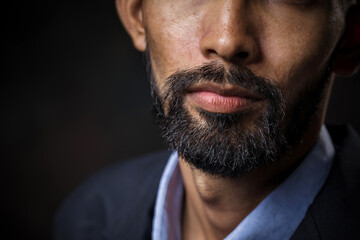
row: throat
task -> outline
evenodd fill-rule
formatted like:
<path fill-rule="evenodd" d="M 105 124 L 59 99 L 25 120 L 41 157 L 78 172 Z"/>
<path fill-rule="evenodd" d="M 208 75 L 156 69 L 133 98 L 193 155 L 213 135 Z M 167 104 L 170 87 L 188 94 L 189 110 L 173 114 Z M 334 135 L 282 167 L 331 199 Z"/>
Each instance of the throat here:
<path fill-rule="evenodd" d="M 183 211 L 182 226 L 182 233 L 183 239 L 223 239 L 232 232 L 243 219 L 273 190 L 273 186 L 266 190 L 254 188 L 252 184 L 240 178 L 235 179 L 215 177 L 198 171 L 192 168 L 186 163 L 180 160 L 180 168 L 183 175 L 185 191 L 185 199 Z"/>

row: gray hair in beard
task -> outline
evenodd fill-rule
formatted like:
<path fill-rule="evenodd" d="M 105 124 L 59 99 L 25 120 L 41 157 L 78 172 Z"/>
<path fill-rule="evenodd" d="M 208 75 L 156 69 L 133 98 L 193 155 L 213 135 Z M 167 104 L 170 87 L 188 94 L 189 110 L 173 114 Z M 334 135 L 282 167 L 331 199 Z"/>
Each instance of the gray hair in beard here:
<path fill-rule="evenodd" d="M 172 150 L 176 150 L 181 157 L 192 166 L 206 173 L 217 176 L 234 178 L 248 173 L 278 160 L 286 153 L 290 151 L 293 144 L 300 142 L 321 100 L 325 82 L 320 82 L 302 95 L 299 100 L 307 99 L 304 108 L 301 103 L 296 106 L 294 116 L 294 123 L 287 126 L 280 126 L 284 117 L 285 102 L 279 88 L 268 79 L 255 75 L 252 71 L 243 66 L 229 66 L 227 69 L 222 65 L 214 61 L 197 67 L 176 72 L 168 77 L 163 92 L 165 96 L 160 96 L 151 68 L 149 56 L 148 54 L 147 68 L 150 79 L 153 101 L 153 112 L 160 129 L 163 138 Z M 201 82 L 227 83 L 239 86 L 257 94 L 263 98 L 265 105 L 265 109 L 251 127 L 242 126 L 241 121 L 248 112 L 244 111 L 233 113 L 214 113 L 198 109 L 199 113 L 205 124 L 201 123 L 188 113 L 184 105 L 184 97 L 187 89 L 192 85 Z M 165 104 L 167 108 L 167 113 L 163 112 Z"/>

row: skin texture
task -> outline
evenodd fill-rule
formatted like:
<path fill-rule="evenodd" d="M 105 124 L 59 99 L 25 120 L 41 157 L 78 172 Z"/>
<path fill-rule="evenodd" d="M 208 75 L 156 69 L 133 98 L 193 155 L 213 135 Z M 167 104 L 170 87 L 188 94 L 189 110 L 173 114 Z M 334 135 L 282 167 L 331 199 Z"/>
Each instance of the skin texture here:
<path fill-rule="evenodd" d="M 166 78 L 176 71 L 198 66 L 206 62 L 215 61 L 225 66 L 242 64 L 258 75 L 269 79 L 278 85 L 285 99 L 285 116 L 281 126 L 286 126 L 292 120 L 292 111 L 297 100 L 306 89 L 317 83 L 329 66 L 337 73 L 348 75 L 354 72 L 359 64 L 359 41 L 347 41 L 341 38 L 345 34 L 347 39 L 353 38 L 354 29 L 359 29 L 358 23 L 345 25 L 346 17 L 337 0 L 180 0 L 171 1 L 165 0 L 117 0 L 117 6 L 121 20 L 132 38 L 136 48 L 143 52 L 148 45 L 154 75 L 160 96 L 165 96 L 164 85 Z M 182 224 L 183 239 L 224 239 L 260 201 L 285 179 L 309 150 L 318 136 L 323 121 L 331 88 L 331 82 L 327 87 L 319 108 L 301 142 L 293 147 L 293 151 L 275 163 L 263 169 L 257 169 L 250 174 L 233 179 L 212 176 L 190 166 L 181 158 L 179 162 L 185 185 L 185 200 Z M 201 122 L 201 118 L 196 114 L 195 105 L 191 100 L 185 97 L 185 108 Z M 251 127 L 253 121 L 250 117 L 247 124 Z M 348 50 L 354 49 L 349 60 Z M 342 65 L 344 61 L 352 64 Z"/>

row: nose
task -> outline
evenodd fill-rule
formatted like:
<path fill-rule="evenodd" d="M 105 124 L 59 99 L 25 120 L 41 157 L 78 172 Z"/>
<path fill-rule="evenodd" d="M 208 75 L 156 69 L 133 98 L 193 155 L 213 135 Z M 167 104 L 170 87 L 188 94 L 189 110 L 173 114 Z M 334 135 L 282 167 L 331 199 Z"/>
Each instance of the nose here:
<path fill-rule="evenodd" d="M 257 59 L 259 53 L 252 25 L 249 3 L 252 1 L 240 0 L 220 0 L 212 2 L 214 3 L 208 8 L 203 20 L 203 30 L 202 37 L 200 41 L 200 48 L 202 55 L 206 58 L 214 60 L 214 59 L 219 58 L 226 62 L 248 64 Z"/>

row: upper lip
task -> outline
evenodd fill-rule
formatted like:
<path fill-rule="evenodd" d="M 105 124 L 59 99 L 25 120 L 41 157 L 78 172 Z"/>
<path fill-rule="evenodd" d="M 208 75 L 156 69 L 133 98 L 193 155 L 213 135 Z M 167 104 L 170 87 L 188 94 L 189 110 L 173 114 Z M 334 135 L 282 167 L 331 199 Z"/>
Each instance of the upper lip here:
<path fill-rule="evenodd" d="M 187 90 L 189 93 L 196 92 L 206 91 L 215 93 L 222 96 L 236 96 L 244 98 L 249 98 L 255 100 L 261 100 L 262 98 L 260 95 L 249 90 L 236 85 L 227 84 L 207 83 L 201 83 L 190 86 Z"/>

